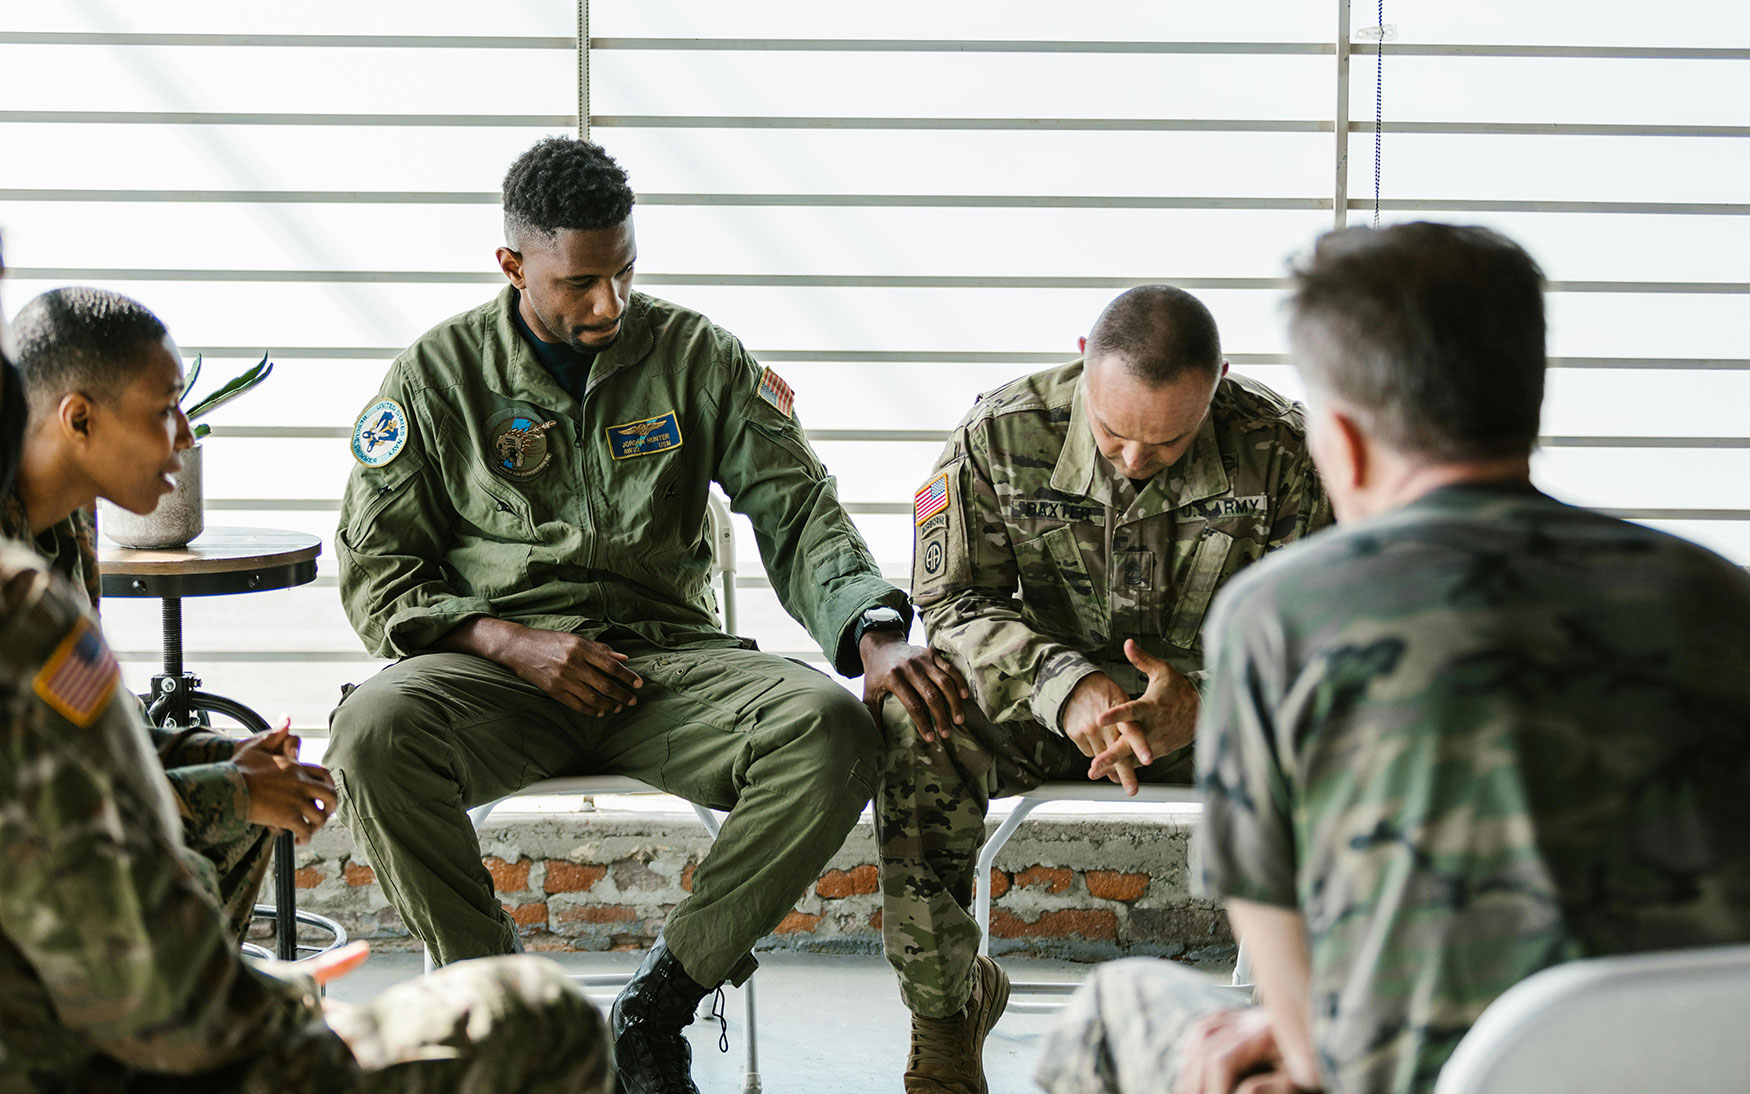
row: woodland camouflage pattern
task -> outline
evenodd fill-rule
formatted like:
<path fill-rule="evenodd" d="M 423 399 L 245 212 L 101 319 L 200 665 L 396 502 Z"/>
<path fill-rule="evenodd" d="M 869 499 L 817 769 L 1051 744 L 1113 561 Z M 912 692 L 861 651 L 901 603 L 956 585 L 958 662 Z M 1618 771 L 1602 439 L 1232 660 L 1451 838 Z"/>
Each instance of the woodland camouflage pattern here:
<path fill-rule="evenodd" d="M 952 435 L 925 488 L 946 475 L 947 508 L 916 526 L 913 588 L 932 644 L 962 670 L 977 703 L 943 745 L 922 745 L 899 703 L 885 703 L 886 763 L 876 816 L 882 865 L 884 943 L 909 1008 L 926 1017 L 947 1017 L 965 1004 L 980 934 L 967 908 L 989 800 L 1053 780 L 1085 777 L 1089 762 L 1060 732 L 1061 707 L 1082 677 L 1101 670 L 1134 697 L 1148 682 L 1122 655 L 1127 637 L 1188 675 L 1202 669 L 1201 627 L 1213 593 L 1239 569 L 1331 522 L 1329 505 L 1305 446 L 1302 409 L 1252 380 L 1230 375 L 1219 382 L 1207 417 L 1187 455 L 1137 489 L 1099 454 L 1084 411 L 1081 361 L 1019 379 L 984 396 Z M 1189 748 L 1156 760 L 1143 778 L 1189 782 Z"/>
<path fill-rule="evenodd" d="M 357 1045 L 357 1057 L 324 1021 L 322 1004 L 310 979 L 289 966 L 256 967 L 242 959 L 206 886 L 185 866 L 175 807 L 131 703 L 123 702 L 114 668 L 79 722 L 40 699 L 48 661 L 70 634 L 92 627 L 82 596 L 50 574 L 30 550 L 0 545 L 0 876 L 0 1094 L 30 1091 L 122 1092 L 220 1089 L 247 1092 L 607 1091 L 607 1046 L 599 1015 L 550 965 L 525 958 L 476 963 L 392 990 L 362 1008 L 331 1004 L 331 1019 Z"/>
<path fill-rule="evenodd" d="M 230 736 L 198 729 L 175 729 L 147 726 L 160 762 L 169 780 L 183 824 L 184 843 L 211 861 L 211 868 L 190 863 L 214 884 L 233 930 L 240 938 L 249 924 L 254 903 L 270 863 L 273 832 L 248 823 L 249 793 L 242 772 L 230 761 L 237 742 Z M 48 563 L 51 570 L 82 591 L 94 614 L 102 597 L 95 520 L 83 509 L 32 537 L 22 499 L 15 485 L 0 502 L 0 535 L 31 545 Z"/>
<path fill-rule="evenodd" d="M 1511 985 L 1552 964 L 1596 955 L 1750 941 L 1750 650 L 1750 576 L 1705 549 L 1671 536 L 1555 502 L 1529 488 L 1446 487 L 1380 519 L 1320 537 L 1243 575 L 1219 601 L 1209 632 L 1214 654 L 1197 747 L 1197 774 L 1207 802 L 1199 838 L 1205 894 L 1300 909 L 1309 927 L 1314 1036 L 1327 1089 L 1349 1092 L 1425 1091 L 1480 1011 Z"/>

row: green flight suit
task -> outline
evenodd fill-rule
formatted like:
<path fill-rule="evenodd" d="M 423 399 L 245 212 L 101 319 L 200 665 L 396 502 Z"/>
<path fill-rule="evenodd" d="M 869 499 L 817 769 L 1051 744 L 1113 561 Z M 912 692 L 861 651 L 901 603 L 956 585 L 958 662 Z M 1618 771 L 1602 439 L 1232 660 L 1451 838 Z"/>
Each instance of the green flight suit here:
<path fill-rule="evenodd" d="M 884 581 L 793 414 L 787 386 L 755 363 L 735 338 L 696 313 L 635 292 L 615 342 L 595 358 L 581 403 L 558 384 L 512 325 L 518 294 L 508 287 L 496 300 L 435 327 L 399 357 L 360 423 L 337 539 L 342 602 L 371 651 L 404 659 L 350 693 L 335 712 L 329 761 L 341 791 L 342 815 L 371 857 L 391 902 L 440 963 L 512 950 L 515 928 L 496 898 L 465 810 L 552 775 L 624 773 L 731 815 L 663 933 L 690 976 L 707 986 L 752 972 L 751 946 L 776 925 L 842 842 L 873 791 L 879 731 L 857 699 L 829 677 L 722 633 L 708 579 L 707 490 L 716 481 L 752 524 L 774 591 L 843 675 L 862 672 L 850 637 L 864 610 L 881 604 L 911 615 L 905 594 Z M 426 651 L 457 623 L 484 615 L 602 640 L 625 654 L 645 682 L 635 705 L 605 719 L 575 714 L 501 666 L 470 655 Z"/>
<path fill-rule="evenodd" d="M 980 934 L 967 908 L 990 797 L 1020 793 L 1047 781 L 1085 778 L 1090 762 L 1061 732 L 1062 709 L 1078 682 L 1100 671 L 1134 697 L 1148 682 L 1122 653 L 1126 638 L 1201 681 L 1203 619 L 1215 591 L 1245 565 L 1330 523 L 1330 507 L 1306 447 L 1302 409 L 1260 384 L 1238 375 L 1223 378 L 1189 451 L 1138 488 L 1101 457 L 1085 415 L 1081 360 L 1019 379 L 984 396 L 953 434 L 915 502 L 914 595 L 934 646 L 963 672 L 976 700 L 943 744 L 922 745 L 899 703 L 883 704 L 887 754 L 876 812 L 882 878 L 884 943 L 909 1008 L 926 1017 L 945 1018 L 965 1005 Z M 1191 749 L 1157 757 L 1140 778 L 1188 783 Z"/>
<path fill-rule="evenodd" d="M 311 979 L 295 966 L 244 960 L 205 884 L 190 869 L 171 792 L 157 772 L 137 708 L 120 689 L 119 668 L 77 593 L 20 544 L 0 543 L 0 878 L 0 1094 L 52 1091 L 117 1094 L 199 1090 L 262 1094 L 469 1094 L 600 1091 L 610 1088 L 609 1048 L 600 1016 L 551 963 L 524 957 L 474 965 L 392 988 L 362 1006 L 322 1002 Z"/>

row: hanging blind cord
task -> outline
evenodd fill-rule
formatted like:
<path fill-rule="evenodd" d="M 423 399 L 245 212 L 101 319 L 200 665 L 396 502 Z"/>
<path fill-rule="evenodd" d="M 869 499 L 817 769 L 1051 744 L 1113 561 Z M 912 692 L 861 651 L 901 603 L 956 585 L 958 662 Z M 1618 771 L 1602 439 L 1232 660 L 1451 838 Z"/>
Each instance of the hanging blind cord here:
<path fill-rule="evenodd" d="M 587 52 L 589 47 L 588 30 L 588 0 L 577 0 L 577 136 L 579 140 L 588 140 L 589 109 Z"/>
<path fill-rule="evenodd" d="M 1385 49 L 1385 27 L 1383 15 L 1383 0 L 1378 0 L 1377 10 L 1378 34 L 1376 53 L 1376 108 L 1374 162 L 1374 190 L 1373 227 L 1378 229 L 1380 221 L 1380 205 L 1382 162 L 1382 143 L 1381 136 L 1383 116 L 1383 56 Z"/>

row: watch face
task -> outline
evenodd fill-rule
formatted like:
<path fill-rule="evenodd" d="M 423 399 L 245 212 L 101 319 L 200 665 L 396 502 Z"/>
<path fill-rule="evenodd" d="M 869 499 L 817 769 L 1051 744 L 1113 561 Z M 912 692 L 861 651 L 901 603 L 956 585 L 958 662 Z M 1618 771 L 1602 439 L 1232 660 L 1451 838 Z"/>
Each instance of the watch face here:
<path fill-rule="evenodd" d="M 884 607 L 872 608 L 864 614 L 863 621 L 866 626 L 896 625 L 903 622 L 903 616 L 895 609 Z"/>

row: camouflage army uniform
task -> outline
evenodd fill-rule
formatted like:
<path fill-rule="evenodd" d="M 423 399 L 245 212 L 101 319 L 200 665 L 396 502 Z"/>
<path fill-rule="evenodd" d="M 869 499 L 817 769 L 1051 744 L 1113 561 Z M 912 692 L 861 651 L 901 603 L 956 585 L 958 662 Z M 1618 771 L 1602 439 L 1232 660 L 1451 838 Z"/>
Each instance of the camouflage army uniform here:
<path fill-rule="evenodd" d="M 1484 1008 L 1511 985 L 1552 964 L 1592 956 L 1750 941 L 1750 815 L 1742 806 L 1750 771 L 1750 576 L 1687 541 L 1555 502 L 1527 488 L 1448 487 L 1390 514 L 1318 540 L 1249 573 L 1222 598 L 1210 628 L 1215 649 L 1197 765 L 1208 803 L 1198 839 L 1206 894 L 1299 909 L 1310 940 L 1313 1035 L 1326 1088 L 1345 1092 L 1432 1091 L 1441 1066 Z M 1150 1041 L 1131 1026 L 1197 1009 L 1174 984 L 1159 980 L 1129 989 L 1152 999 L 1133 1014 L 1100 1013 L 1110 1038 L 1070 1030 L 1055 1045 L 1058 1075 L 1088 1074 L 1095 1066 L 1090 1046 Z M 1065 1080 L 1054 1091 L 1108 1090 Z"/>
<path fill-rule="evenodd" d="M 119 691 L 119 670 L 79 597 L 21 545 L 0 544 L 0 877 L 0 1094 L 31 1091 L 126 1092 L 220 1089 L 263 1094 L 458 1091 L 605 1091 L 608 1087 L 607 1047 L 600 1017 L 551 965 L 524 958 L 480 965 L 399 987 L 360 1007 L 330 1004 L 329 1026 L 313 983 L 293 966 L 254 967 L 241 957 L 208 890 L 183 864 L 176 812 L 134 708 Z"/>
<path fill-rule="evenodd" d="M 551 775 L 623 773 L 730 815 L 662 934 L 689 976 L 707 986 L 752 972 L 751 946 L 779 922 L 840 846 L 873 792 L 879 745 L 877 726 L 855 696 L 824 674 L 723 633 L 710 587 L 706 497 L 716 481 L 751 523 L 775 592 L 842 674 L 861 674 L 852 638 L 859 617 L 874 605 L 911 612 L 904 593 L 885 582 L 794 415 L 788 387 L 754 362 L 735 338 L 695 312 L 633 292 L 615 342 L 594 359 L 581 401 L 561 387 L 514 326 L 517 292 L 509 287 L 491 302 L 436 326 L 399 357 L 360 423 L 336 541 L 343 604 L 371 651 L 403 659 L 350 692 L 335 712 L 328 762 L 337 775 L 343 818 L 368 853 L 391 902 L 440 963 L 510 951 L 516 929 L 496 897 L 466 810 Z M 602 718 L 576 713 L 498 663 L 463 653 L 426 651 L 455 625 L 482 615 L 600 640 L 625 654 L 644 683 L 633 706 Z"/>
<path fill-rule="evenodd" d="M 1186 673 L 1201 676 L 1203 616 L 1216 589 L 1244 566 L 1330 522 L 1329 506 L 1305 448 L 1302 410 L 1251 379 L 1224 377 L 1189 452 L 1138 488 L 1101 458 L 1085 415 L 1081 361 L 1019 379 L 985 396 L 956 430 L 918 498 L 913 590 L 933 645 L 964 673 L 977 702 L 944 745 L 922 746 L 898 702 L 883 705 L 888 755 L 876 813 L 882 872 L 884 942 L 909 1008 L 928 1018 L 948 1017 L 965 1005 L 979 934 L 967 907 L 990 797 L 1020 793 L 1044 781 L 1085 778 L 1090 761 L 1061 733 L 1061 710 L 1077 682 L 1102 671 L 1134 697 L 1147 683 L 1122 653 L 1127 638 Z M 1189 782 L 1191 751 L 1183 748 L 1143 770 L 1144 779 Z"/>
<path fill-rule="evenodd" d="M 214 886 L 234 932 L 240 937 L 249 925 L 255 901 L 270 863 L 274 832 L 248 822 L 248 786 L 240 770 L 230 761 L 236 741 L 218 732 L 149 726 L 159 761 L 169 780 L 183 824 L 184 842 L 212 863 L 211 871 L 201 868 Z M 83 509 L 32 537 L 21 495 L 14 486 L 0 501 L 0 536 L 30 543 L 55 571 L 83 592 L 94 613 L 100 604 L 101 588 L 94 517 Z"/>

